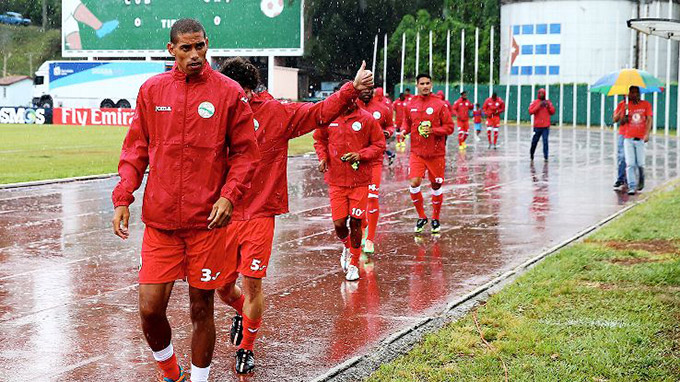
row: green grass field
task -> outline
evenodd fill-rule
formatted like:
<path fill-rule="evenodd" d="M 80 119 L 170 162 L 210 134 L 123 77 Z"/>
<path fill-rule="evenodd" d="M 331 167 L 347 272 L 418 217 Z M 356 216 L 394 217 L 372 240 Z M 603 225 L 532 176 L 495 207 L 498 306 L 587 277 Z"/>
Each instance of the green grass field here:
<path fill-rule="evenodd" d="M 573 245 L 548 258 L 462 319 L 427 337 L 408 354 L 380 368 L 368 381 L 503 381 L 505 364 L 511 381 L 680 381 L 680 225 L 680 187 L 671 192 L 654 195 L 650 201 L 633 209 L 584 241 Z"/>
<path fill-rule="evenodd" d="M 0 184 L 111 173 L 116 173 L 121 146 L 128 127 L 84 127 L 66 126 L 4 125 L 0 124 Z M 312 133 L 290 141 L 290 155 L 297 155 L 313 151 Z"/>

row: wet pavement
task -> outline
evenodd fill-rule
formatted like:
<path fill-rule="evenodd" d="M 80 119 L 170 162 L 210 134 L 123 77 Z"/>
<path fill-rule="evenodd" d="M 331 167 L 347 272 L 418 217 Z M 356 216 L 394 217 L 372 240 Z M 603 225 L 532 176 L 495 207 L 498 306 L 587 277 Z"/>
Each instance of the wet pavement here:
<path fill-rule="evenodd" d="M 487 150 L 485 139 L 459 154 L 454 135 L 450 140 L 441 236 L 412 234 L 416 216 L 407 191 L 408 156 L 402 152 L 391 167 L 385 166 L 381 194 L 381 219 L 376 240 L 376 254 L 362 262 L 361 279 L 358 283 L 345 283 L 338 262 L 341 245 L 334 238 L 325 184 L 316 169 L 316 157 L 291 158 L 289 166 L 291 213 L 278 218 L 273 255 L 265 285 L 267 308 L 256 348 L 258 371 L 248 381 L 289 381 L 309 380 L 354 356 L 366 353 L 384 338 L 444 309 L 447 302 L 466 293 L 614 213 L 636 198 L 611 191 L 615 176 L 615 137 L 610 131 L 555 129 L 551 132 L 551 158 L 547 164 L 539 158 L 532 167 L 528 160 L 529 128 L 502 127 L 499 150 Z M 151 381 L 157 373 L 138 322 L 136 274 L 143 227 L 139 219 L 141 203 L 132 205 L 131 241 L 123 242 L 112 234 L 110 193 L 117 178 L 0 191 L 0 344 L 0 380 L 61 381 L 91 381 L 109 379 L 112 374 L 124 380 Z M 647 190 L 677 175 L 680 164 L 677 138 L 656 137 L 647 145 Z M 178 282 L 168 310 L 173 331 L 173 343 L 182 365 L 189 366 L 190 324 L 186 283 Z M 234 348 L 227 343 L 230 309 L 218 302 L 218 341 L 211 373 L 213 381 L 237 380 L 232 369 Z M 427 212 L 431 211 L 429 186 L 423 186 Z"/>

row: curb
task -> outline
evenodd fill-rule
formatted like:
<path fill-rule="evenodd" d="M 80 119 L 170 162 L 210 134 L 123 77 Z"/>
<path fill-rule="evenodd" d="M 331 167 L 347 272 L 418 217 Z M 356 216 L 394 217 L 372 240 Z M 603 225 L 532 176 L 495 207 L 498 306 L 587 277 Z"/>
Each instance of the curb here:
<path fill-rule="evenodd" d="M 34 181 L 24 182 L 5 184 L 0 185 L 0 190 L 8 189 L 23 188 L 41 186 L 55 184 L 67 183 L 74 182 L 83 181 L 98 180 L 105 179 L 113 177 L 118 176 L 118 173 L 111 173 L 107 174 L 93 175 L 67 178 L 59 179 L 54 179 Z"/>
<path fill-rule="evenodd" d="M 410 327 L 389 336 L 367 352 L 351 358 L 312 380 L 313 382 L 342 381 L 350 381 L 363 380 L 368 377 L 383 364 L 391 361 L 411 350 L 423 336 L 441 328 L 447 324 L 461 318 L 480 303 L 484 301 L 549 256 L 579 240 L 637 206 L 647 201 L 651 195 L 678 186 L 677 179 L 671 179 L 660 185 L 651 193 L 576 234 L 570 238 L 552 247 L 497 277 L 459 298 L 452 301 L 441 311 L 433 316 L 427 317 L 422 319 Z"/>

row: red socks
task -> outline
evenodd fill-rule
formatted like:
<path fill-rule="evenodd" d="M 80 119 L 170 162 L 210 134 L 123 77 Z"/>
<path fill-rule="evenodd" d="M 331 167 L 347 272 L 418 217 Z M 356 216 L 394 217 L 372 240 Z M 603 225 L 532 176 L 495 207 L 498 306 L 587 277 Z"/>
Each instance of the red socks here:
<path fill-rule="evenodd" d="M 243 339 L 239 347 L 240 349 L 253 350 L 255 340 L 259 331 L 262 319 L 254 320 L 249 319 L 244 313 L 243 316 Z"/>
<path fill-rule="evenodd" d="M 420 187 L 409 187 L 411 198 L 418 214 L 420 219 L 426 219 L 427 217 L 424 210 L 423 201 L 423 197 L 421 192 Z"/>
<path fill-rule="evenodd" d="M 494 132 L 494 145 L 496 145 L 498 140 L 499 133 L 497 129 L 495 129 Z"/>
<path fill-rule="evenodd" d="M 367 240 L 374 241 L 376 231 L 379 217 L 379 198 L 374 198 L 368 197 L 367 212 L 368 229 Z"/>
<path fill-rule="evenodd" d="M 242 315 L 245 298 L 244 294 L 242 293 L 240 297 L 236 300 L 229 304 L 232 308 L 234 308 L 239 315 Z"/>
<path fill-rule="evenodd" d="M 174 354 L 168 359 L 164 361 L 157 361 L 159 367 L 162 369 L 164 378 L 169 378 L 173 380 L 177 380 L 180 375 L 180 370 L 177 361 L 176 355 Z"/>
<path fill-rule="evenodd" d="M 355 266 L 358 267 L 359 267 L 359 261 L 361 254 L 361 248 L 350 248 L 351 257 L 351 261 L 350 264 Z"/>
<path fill-rule="evenodd" d="M 432 203 L 433 209 L 432 219 L 439 220 L 440 216 L 440 213 L 443 201 L 443 194 L 442 189 L 436 191 L 442 192 L 438 195 L 433 194 L 435 191 L 433 191 L 432 199 Z"/>
<path fill-rule="evenodd" d="M 463 144 L 465 141 L 465 136 L 463 131 L 459 131 L 458 136 L 458 140 L 459 146 Z"/>
<path fill-rule="evenodd" d="M 490 128 L 487 128 L 487 136 L 489 144 L 493 143 L 492 142 L 492 133 Z"/>

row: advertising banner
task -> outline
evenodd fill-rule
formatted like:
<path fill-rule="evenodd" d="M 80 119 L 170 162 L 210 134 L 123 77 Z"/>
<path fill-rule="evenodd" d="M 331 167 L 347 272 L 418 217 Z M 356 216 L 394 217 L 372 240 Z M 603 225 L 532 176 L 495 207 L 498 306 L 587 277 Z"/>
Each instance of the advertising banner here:
<path fill-rule="evenodd" d="M 51 109 L 24 107 L 0 107 L 0 124 L 39 124 L 37 125 L 50 124 L 52 121 L 52 114 Z"/>
<path fill-rule="evenodd" d="M 183 18 L 195 18 L 203 24 L 207 32 L 211 54 L 226 56 L 244 55 L 249 56 L 301 56 L 303 52 L 303 0 L 62 0 L 62 56 L 67 57 L 123 57 L 168 56 L 166 45 L 169 40 L 170 29 L 176 20 Z"/>
<path fill-rule="evenodd" d="M 134 109 L 102 109 L 80 108 L 55 108 L 53 114 L 52 122 L 56 125 L 91 126 L 129 126 L 134 115 Z"/>

